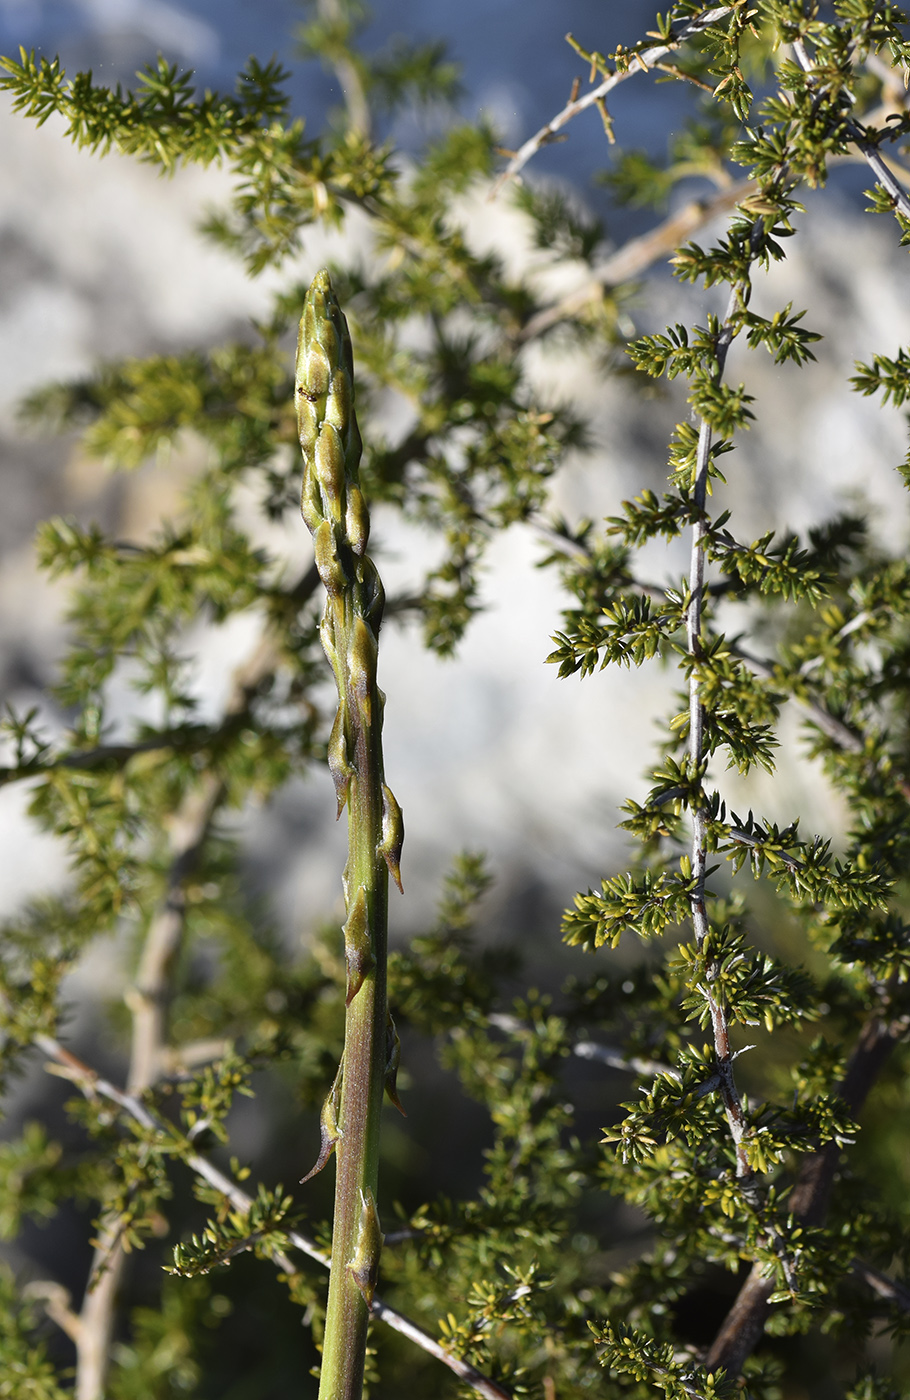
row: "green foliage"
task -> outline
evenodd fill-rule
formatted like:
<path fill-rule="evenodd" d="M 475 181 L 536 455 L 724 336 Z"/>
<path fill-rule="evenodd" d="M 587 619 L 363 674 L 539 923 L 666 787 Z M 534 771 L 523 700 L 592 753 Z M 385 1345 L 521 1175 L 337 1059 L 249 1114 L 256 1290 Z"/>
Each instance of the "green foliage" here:
<path fill-rule="evenodd" d="M 62 1400 L 69 1392 L 60 1385 L 61 1376 L 47 1355 L 45 1346 L 35 1336 L 37 1321 L 35 1305 L 22 1300 L 11 1271 L 5 1267 L 0 1274 L 0 1378 L 0 1395 L 6 1400 Z"/>
<path fill-rule="evenodd" d="M 193 1346 L 193 1338 L 214 1331 L 231 1312 L 231 1301 L 224 1294 L 212 1293 L 200 1279 L 190 1284 L 183 1280 L 177 1285 L 170 1279 L 162 1284 L 160 1308 L 139 1307 L 131 1315 L 131 1340 L 117 1346 L 110 1391 L 115 1400 L 139 1400 L 143 1397 L 164 1400 L 194 1392 L 203 1378 L 202 1366 Z"/>
<path fill-rule="evenodd" d="M 19 1139 L 0 1146 L 0 1198 L 3 1204 L 0 1219 L 0 1234 L 6 1239 L 14 1238 L 19 1232 L 24 1216 L 39 1220 L 48 1220 L 56 1213 L 60 1186 L 59 1177 L 62 1148 L 60 1144 L 49 1140 L 42 1124 L 33 1121 L 26 1124 Z"/>
<path fill-rule="evenodd" d="M 171 169 L 179 162 L 207 164 L 238 149 L 244 140 L 259 136 L 265 123 L 274 122 L 286 113 L 288 101 L 281 88 L 289 75 L 274 62 L 262 66 L 254 57 L 240 76 L 235 100 L 207 93 L 201 101 L 195 101 L 192 74 L 162 60 L 143 69 L 136 94 L 96 87 L 89 72 L 68 82 L 58 59 L 50 60 L 20 51 L 20 62 L 4 58 L 2 86 L 14 94 L 14 108 L 42 124 L 53 114 L 62 114 L 68 121 L 67 135 L 78 145 L 105 152 L 113 147 Z"/>
<path fill-rule="evenodd" d="M 38 711 L 5 713 L 3 783 L 29 782 L 33 819 L 67 846 L 73 871 L 65 897 L 39 901 L 8 922 L 0 948 L 0 1062 L 5 1088 L 36 1051 L 75 1085 L 65 1126 L 29 1122 L 0 1149 L 0 1233 L 11 1239 L 29 1222 L 56 1229 L 73 1202 L 93 1220 L 95 1289 L 107 1268 L 144 1248 L 148 1268 L 125 1273 L 126 1310 L 109 1360 L 112 1398 L 229 1393 L 239 1373 L 267 1397 L 299 1387 L 324 1331 L 322 1263 L 331 1244 L 323 1180 L 283 1190 L 312 1160 L 341 1050 L 348 969 L 319 910 L 300 915 L 306 951 L 285 947 L 256 900 L 222 813 L 273 797 L 329 758 L 339 770 L 339 740 L 326 711 L 316 569 L 294 574 L 278 546 L 260 546 L 260 522 L 296 527 L 300 467 L 289 338 L 309 279 L 288 266 L 316 225 L 331 241 L 329 263 L 353 338 L 363 451 L 359 482 L 431 542 L 429 562 L 407 596 L 389 599 L 389 616 L 416 615 L 428 646 L 452 655 L 482 602 L 488 546 L 514 524 L 539 526 L 566 598 L 551 657 L 563 677 L 655 661 L 675 673 L 678 692 L 641 792 L 623 805 L 632 867 L 577 895 L 563 919 L 564 940 L 597 958 L 558 988 L 552 958 L 531 977 L 522 955 L 492 935 L 484 897 L 491 877 L 479 852 L 454 861 L 435 923 L 390 956 L 389 1066 L 400 1056 L 405 1127 L 387 1122 L 379 1198 L 385 1242 L 378 1290 L 493 1385 L 540 1399 L 812 1395 L 886 1400 L 872 1357 L 906 1383 L 910 569 L 858 513 L 836 514 L 797 534 L 783 520 L 755 538 L 734 503 L 717 503 L 759 407 L 749 352 L 765 349 L 788 375 L 814 359 L 819 338 L 790 303 L 761 314 L 752 307 L 754 273 L 786 258 L 803 189 L 823 185 L 836 161 L 879 154 L 900 165 L 910 118 L 895 94 L 910 63 L 905 17 L 893 4 L 840 0 L 834 5 L 677 3 L 633 46 L 609 54 L 571 41 L 591 85 L 677 81 L 692 106 L 663 159 L 621 146 L 601 183 L 641 208 L 742 183 L 741 199 L 716 241 L 686 240 L 671 259 L 687 298 L 718 287 L 699 324 L 628 333 L 628 316 L 640 314 L 625 288 L 600 293 L 604 227 L 578 197 L 530 180 L 501 196 L 520 225 L 533 263 L 523 269 L 476 230 L 497 157 L 495 132 L 453 111 L 458 71 L 437 44 L 365 49 L 367 13 L 358 3 L 319 7 L 299 34 L 303 54 L 334 71 L 346 96 L 321 131 L 294 117 L 285 91 L 286 73 L 251 59 L 232 95 L 200 93 L 167 63 L 145 68 L 134 93 L 65 75 L 55 59 L 3 59 L 0 84 L 27 117 L 62 116 L 75 143 L 171 170 L 222 161 L 235 181 L 229 209 L 211 215 L 205 231 L 252 273 L 276 273 L 268 315 L 225 345 L 107 363 L 30 397 L 25 416 L 55 430 L 80 429 L 85 449 L 115 470 L 132 471 L 196 440 L 204 459 L 169 517 L 135 542 L 72 519 L 50 519 L 38 531 L 42 570 L 70 584 L 69 640 L 55 699 L 68 729 L 52 735 Z M 600 375 L 622 368 L 635 393 L 647 375 L 679 406 L 665 486 L 641 488 L 601 524 L 553 517 L 553 482 L 568 452 L 591 447 L 587 425 L 550 385 L 555 323 Z M 69 1366 L 38 1307 L 45 1294 L 0 1275 L 0 1397 L 52 1400 L 71 1392 Z M 67 974 L 115 935 L 128 961 L 126 1007 L 112 1005 L 106 1029 L 127 1067 L 104 1078 L 70 1054 Z M 801 836 L 798 813 L 756 818 L 726 769 L 748 777 L 790 762 L 786 715 L 801 712 L 809 751 L 846 818 Z M 191 656 L 193 628 L 216 633 L 237 618 L 261 620 L 260 643 L 230 678 L 220 720 L 200 716 Z M 369 1367 L 372 1394 L 469 1394 L 460 1380 L 376 1318 Z M 895 347 L 857 364 L 852 386 L 900 407 L 910 398 L 910 353 Z M 255 1174 L 246 1204 L 206 1155 L 232 1149 L 256 1110 Z M 109 724 L 113 685 L 134 687 L 154 715 L 114 738 Z M 907 242 L 910 205 L 877 164 L 872 204 Z M 392 143 L 394 114 L 434 106 L 430 135 L 410 153 Z M 591 279 L 597 293 L 553 306 L 539 270 Z M 623 739 L 610 716 L 590 737 L 592 763 Z M 352 253 L 342 237 L 352 215 L 368 230 L 368 252 Z M 445 1146 L 422 1157 L 406 1136 L 438 1129 Z M 257 1311 L 265 1278 L 283 1277 L 281 1304 Z"/>
<path fill-rule="evenodd" d="M 621 1323 L 617 1328 L 608 1324 L 602 1328 L 592 1328 L 596 1339 L 607 1347 L 600 1360 L 615 1374 L 653 1383 L 670 1400 L 689 1400 L 694 1393 L 705 1400 L 726 1400 L 737 1392 L 735 1382 L 726 1378 L 723 1372 L 706 1374 L 700 1369 L 676 1361 L 672 1345 L 641 1339 Z"/>
<path fill-rule="evenodd" d="M 185 1278 L 192 1278 L 206 1274 L 218 1266 L 228 1264 L 235 1255 L 249 1249 L 254 1250 L 259 1258 L 271 1258 L 277 1251 L 285 1249 L 288 1243 L 286 1231 L 281 1229 L 292 1205 L 292 1198 L 281 1194 L 281 1188 L 274 1192 L 267 1191 L 261 1183 L 257 1195 L 248 1211 L 240 1211 L 231 1208 L 230 1202 L 221 1200 L 219 1215 L 209 1220 L 200 1236 L 193 1235 L 190 1240 L 175 1246 L 173 1266 L 170 1271 Z"/>

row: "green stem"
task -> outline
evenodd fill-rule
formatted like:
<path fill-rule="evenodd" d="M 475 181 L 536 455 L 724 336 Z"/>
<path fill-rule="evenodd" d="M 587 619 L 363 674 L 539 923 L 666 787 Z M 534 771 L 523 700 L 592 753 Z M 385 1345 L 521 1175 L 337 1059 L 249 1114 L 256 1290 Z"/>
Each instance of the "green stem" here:
<path fill-rule="evenodd" d="M 321 637 L 337 681 L 339 704 L 329 746 L 329 763 L 335 784 L 339 813 L 348 806 L 349 857 L 344 876 L 346 919 L 344 929 L 347 982 L 345 1041 L 342 1064 L 322 1111 L 322 1147 L 311 1176 L 336 1152 L 336 1184 L 332 1256 L 319 1400 L 361 1400 L 368 1321 L 378 1270 L 382 1238 L 376 1206 L 380 1116 L 384 1085 L 396 1103 L 397 1039 L 388 1013 L 386 988 L 388 877 L 390 871 L 400 887 L 401 813 L 384 781 L 381 738 L 383 697 L 376 680 L 377 641 L 384 599 L 381 581 L 366 551 L 370 522 L 357 479 L 361 445 L 354 409 L 353 360 L 347 325 L 325 270 L 316 276 L 306 297 L 298 344 L 296 390 L 300 440 L 306 466 L 300 507 L 313 536 L 317 567 L 327 595 Z"/>

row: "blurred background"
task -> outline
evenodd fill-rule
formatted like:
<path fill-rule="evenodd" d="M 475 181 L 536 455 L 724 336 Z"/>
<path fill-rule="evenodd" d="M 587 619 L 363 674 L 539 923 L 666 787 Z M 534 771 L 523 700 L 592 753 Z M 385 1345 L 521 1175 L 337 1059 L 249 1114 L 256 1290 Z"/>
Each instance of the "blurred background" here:
<path fill-rule="evenodd" d="M 46 699 L 66 639 L 65 592 L 36 573 L 32 549 L 34 527 L 50 514 L 71 514 L 136 540 L 149 531 L 194 467 L 192 452 L 115 477 L 82 453 L 76 438 L 46 439 L 24 432 L 15 415 L 21 396 L 50 380 L 78 376 L 103 359 L 214 344 L 246 330 L 278 282 L 270 273 L 250 282 L 241 266 L 195 231 L 207 209 L 227 201 L 228 177 L 217 169 L 188 169 L 166 180 L 136 162 L 74 150 L 55 119 L 39 129 L 0 101 L 0 694 L 19 709 L 40 705 L 52 732 L 65 724 Z M 642 772 L 658 722 L 672 710 L 673 680 L 655 668 L 561 680 L 545 663 L 562 604 L 553 574 L 537 567 L 547 548 L 531 528 L 516 527 L 495 543 L 485 578 L 485 608 L 452 661 L 427 654 L 414 627 L 384 628 L 379 668 L 386 693 L 386 771 L 405 813 L 404 900 L 393 897 L 393 942 L 425 926 L 451 854 L 465 847 L 488 850 L 497 885 L 487 907 L 487 936 L 494 941 L 521 938 L 545 985 L 581 961 L 558 944 L 558 916 L 576 892 L 622 864 L 619 803 L 644 791 Z M 855 359 L 895 351 L 910 338 L 910 291 L 894 227 L 860 217 L 867 177 L 847 169 L 810 200 L 791 257 L 756 289 L 757 310 L 793 302 L 808 309 L 806 324 L 825 334 L 816 363 L 798 373 L 735 350 L 730 369 L 757 398 L 757 424 L 733 459 L 728 498 L 747 533 L 812 523 L 862 498 L 889 545 L 905 539 L 905 494 L 893 466 L 905 456 L 905 415 L 843 392 Z M 160 52 L 208 86 L 230 89 L 247 56 L 278 57 L 291 71 L 292 110 L 318 128 L 341 94 L 331 76 L 298 56 L 295 34 L 304 14 L 294 0 L 0 0 L 0 52 L 15 55 L 20 44 L 107 83 L 132 84 L 136 69 Z M 639 0 L 377 0 L 364 43 L 378 48 L 396 34 L 445 41 L 462 70 L 464 114 L 489 113 L 505 147 L 515 147 L 562 107 L 583 65 L 563 39 L 566 31 L 604 52 L 648 29 L 653 9 Z M 570 518 L 604 516 L 647 485 L 659 490 L 680 394 L 642 402 L 588 359 L 569 354 L 534 364 L 590 421 L 590 449 L 569 458 L 555 488 L 556 506 Z M 239 817 L 251 889 L 268 895 L 277 926 L 291 943 L 340 912 L 345 823 L 335 826 L 332 786 L 326 773 L 289 786 L 275 802 Z M 654 216 L 614 206 L 596 176 L 610 161 L 600 117 L 590 111 L 530 164 L 528 179 L 559 182 L 605 222 L 605 253 L 652 223 Z M 0 788 L 0 913 L 10 913 L 32 894 L 66 886 L 65 854 L 28 825 L 24 791 Z M 840 815 L 821 776 L 803 760 L 795 723 L 776 776 L 727 782 L 732 801 L 785 821 L 799 809 L 805 830 L 837 831 Z M 677 86 L 635 81 L 621 89 L 611 107 L 620 143 L 662 151 L 682 106 Z M 701 320 L 716 302 L 679 285 L 658 265 L 629 307 L 630 331 Z M 199 637 L 200 718 L 220 710 L 229 662 L 254 643 L 239 624 Z M 380 512 L 374 531 L 377 560 L 389 589 L 406 588 L 425 558 L 426 543 Z M 476 199 L 475 236 L 512 259 L 534 260 L 507 194 L 494 203 Z M 72 996 L 89 1016 L 93 999 L 118 992 L 122 967 L 107 946 L 74 978 Z M 309 557 L 303 524 L 262 536 L 294 561 Z M 313 233 L 298 260 L 300 278 L 312 277 L 326 252 L 325 235 Z M 260 1121 L 252 1108 L 238 1126 L 236 1151 L 253 1152 Z M 652 553 L 655 579 L 681 572 L 683 556 L 661 548 Z M 123 720 L 141 713 L 142 698 L 125 688 L 118 702 Z M 404 151 L 417 142 L 407 117 L 392 133 Z M 33 1230 L 24 1247 L 39 1259 L 45 1247 Z"/>
<path fill-rule="evenodd" d="M 167 484 L 155 468 L 112 479 L 71 442 L 25 439 L 16 427 L 15 404 L 37 384 L 82 373 L 99 359 L 215 343 L 263 312 L 275 283 L 267 275 L 251 283 L 238 263 L 197 236 L 195 228 L 207 208 L 227 197 L 227 176 L 193 167 L 165 180 L 136 162 L 74 150 L 55 119 L 40 129 L 11 113 L 4 99 L 0 212 L 0 460 L 6 503 L 0 524 L 3 693 L 17 704 L 38 702 L 62 642 L 59 594 L 34 576 L 29 543 L 37 521 L 56 511 L 97 519 L 133 538 L 160 515 Z M 596 872 L 613 841 L 612 798 L 631 780 L 647 729 L 636 679 L 610 690 L 611 754 L 594 758 L 577 739 L 604 710 L 604 687 L 563 683 L 543 664 L 559 612 L 551 578 L 533 568 L 543 551 L 531 533 L 516 530 L 500 544 L 487 585 L 489 612 L 477 622 L 457 662 L 440 662 L 424 654 L 416 636 L 386 633 L 382 680 L 388 691 L 387 762 L 408 816 L 406 925 L 420 923 L 448 851 L 469 844 L 492 848 L 510 885 L 532 882 L 552 921 L 577 884 L 582 865 Z M 318 129 L 341 92 L 318 63 L 300 61 L 295 38 L 305 11 L 292 1 L 176 4 L 108 0 L 15 4 L 0 5 L 0 51 L 15 55 L 20 45 L 61 61 L 69 73 L 90 68 L 100 82 L 131 84 L 139 67 L 161 52 L 204 85 L 230 89 L 248 56 L 277 57 L 292 71 L 293 110 Z M 605 30 L 601 6 L 592 3 L 516 5 L 406 3 L 375 6 L 364 44 L 379 47 L 400 33 L 411 39 L 444 39 L 462 69 L 463 111 L 489 113 L 506 145 L 519 142 L 563 105 L 580 62 L 563 39 L 568 27 L 600 46 L 631 40 L 648 18 L 645 4 L 622 5 Z M 336 898 L 343 832 L 322 819 L 332 803 L 327 781 L 321 791 L 296 791 L 251 824 L 251 859 L 289 920 L 302 899 L 329 907 Z M 66 872 L 59 853 L 25 832 L 21 793 L 0 793 L 0 814 L 14 854 L 0 892 L 1 909 Z M 607 157 L 600 119 L 591 115 L 573 127 L 568 142 L 541 152 L 538 172 L 574 185 L 606 216 L 605 194 L 590 178 Z M 664 143 L 674 90 L 629 86 L 618 111 L 640 141 Z M 639 467 L 610 420 L 609 471 L 599 461 L 593 498 L 601 514 Z M 475 210 L 482 237 L 504 244 L 513 232 L 508 199 Z M 384 571 L 394 583 L 422 542 L 394 538 L 380 526 Z M 583 383 L 568 364 L 561 373 L 589 413 L 602 401 L 602 384 Z M 587 462 L 567 480 L 566 510 L 588 508 Z M 650 216 L 609 211 L 613 241 L 622 241 Z M 321 261 L 318 233 L 301 258 L 301 275 L 309 277 Z M 331 856 L 313 861 L 311 839 L 328 825 Z M 406 151 L 419 133 L 407 131 L 408 117 L 392 133 Z M 225 636 L 225 654 L 243 641 Z M 301 525 L 299 549 L 309 548 Z"/>
<path fill-rule="evenodd" d="M 267 305 L 272 275 L 250 282 L 238 262 L 196 234 L 204 213 L 227 198 L 227 176 L 217 169 L 185 169 L 168 179 L 116 154 L 104 159 L 72 148 L 55 118 L 42 127 L 12 114 L 6 97 L 0 98 L 0 480 L 0 686 L 16 706 L 41 703 L 65 638 L 61 593 L 34 572 L 30 545 L 35 524 L 51 513 L 73 513 L 137 537 L 159 517 L 192 461 L 115 477 L 81 455 L 76 440 L 39 439 L 16 426 L 16 402 L 36 385 L 82 373 L 101 359 L 212 344 L 245 328 Z M 550 929 L 575 890 L 619 860 L 617 802 L 641 789 L 641 758 L 670 699 L 654 670 L 561 681 L 545 662 L 561 604 L 551 575 L 534 567 L 546 550 L 531 530 L 517 526 L 494 547 L 485 588 L 487 606 L 453 662 L 425 654 L 415 630 L 386 629 L 381 680 L 388 693 L 387 766 L 409 821 L 404 870 L 409 894 L 394 913 L 403 931 L 420 926 L 450 852 L 469 845 L 491 850 L 501 884 Z M 902 456 L 903 416 L 840 393 L 853 359 L 906 340 L 910 299 L 891 228 L 859 220 L 865 176 L 847 169 L 811 202 L 792 260 L 770 277 L 769 303 L 795 298 L 816 330 L 839 329 L 799 379 L 751 356 L 749 388 L 759 399 L 759 426 L 744 441 L 730 489 L 758 531 L 815 519 L 860 489 L 879 505 L 881 529 L 902 529 L 895 462 Z M 295 1 L 1 0 L 0 52 L 16 54 L 20 44 L 106 82 L 128 85 L 157 52 L 195 73 L 199 85 L 230 89 L 247 56 L 278 57 L 292 72 L 293 109 L 317 130 L 341 94 L 331 75 L 299 57 L 296 35 L 305 13 Z M 506 147 L 517 145 L 560 109 L 583 65 L 563 39 L 569 29 L 587 46 L 606 50 L 645 31 L 653 17 L 647 3 L 507 3 L 400 0 L 374 5 L 364 44 L 380 47 L 394 36 L 444 40 L 462 71 L 462 112 L 490 114 Z M 547 358 L 539 368 L 591 421 L 593 450 L 566 462 L 555 502 L 570 517 L 606 515 L 628 493 L 659 484 L 678 401 L 639 403 L 585 361 Z M 279 803 L 248 818 L 251 876 L 269 889 L 285 928 L 300 928 L 301 906 L 330 910 L 337 902 L 344 833 L 326 818 L 333 804 L 327 777 L 288 791 Z M 543 148 L 525 174 L 533 181 L 559 181 L 604 221 L 607 251 L 653 222 L 653 215 L 612 205 L 597 175 L 610 161 L 600 118 L 591 111 L 569 125 L 567 141 Z M 6 851 L 0 908 L 6 912 L 35 890 L 66 879 L 63 855 L 23 822 L 24 793 L 0 790 L 0 826 Z M 663 151 L 682 102 L 678 84 L 632 82 L 619 89 L 611 106 L 621 144 Z M 630 312 L 639 329 L 703 317 L 711 301 L 678 287 L 663 264 L 653 269 Z M 505 193 L 493 204 L 476 199 L 476 235 L 513 259 L 532 259 Z M 381 518 L 374 534 L 388 584 L 405 587 L 424 545 Z M 199 695 L 217 709 L 216 678 L 243 637 L 206 638 L 200 662 Z M 772 816 L 788 808 L 790 777 L 824 805 L 825 790 L 799 766 L 755 798 Z M 301 278 L 319 267 L 325 244 L 316 232 L 299 258 Z M 280 547 L 302 558 L 309 546 L 303 527 Z M 410 116 L 392 132 L 404 149 L 415 143 Z M 676 572 L 678 561 L 657 555 L 655 569 Z M 126 692 L 123 713 L 135 713 L 138 697 Z"/>

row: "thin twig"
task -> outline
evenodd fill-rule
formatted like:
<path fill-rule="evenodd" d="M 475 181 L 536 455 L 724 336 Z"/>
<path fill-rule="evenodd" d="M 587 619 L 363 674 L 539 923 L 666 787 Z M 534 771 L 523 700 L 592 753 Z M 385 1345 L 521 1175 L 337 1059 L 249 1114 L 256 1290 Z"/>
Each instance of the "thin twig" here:
<path fill-rule="evenodd" d="M 0 786 L 33 778 L 58 770 L 90 771 L 107 766 L 122 767 L 138 756 L 159 751 L 196 752 L 221 743 L 243 726 L 258 688 L 273 674 L 281 659 L 281 635 L 277 622 L 270 619 L 260 642 L 242 668 L 235 673 L 231 695 L 221 720 L 213 726 L 191 724 L 176 726 L 129 743 L 101 744 L 89 749 L 77 750 L 46 758 L 42 755 L 19 764 L 0 766 Z M 281 599 L 281 610 L 301 607 L 314 594 L 319 583 L 318 572 L 314 564 Z"/>
<path fill-rule="evenodd" d="M 693 495 L 693 502 L 697 515 L 692 528 L 689 586 L 690 601 L 686 614 L 687 650 L 693 664 L 689 682 L 689 726 L 688 759 L 691 774 L 697 772 L 703 762 L 705 716 L 698 665 L 703 653 L 702 612 L 705 590 L 706 552 L 704 546 L 708 528 L 707 494 L 713 432 L 706 418 L 700 424 Z M 721 1082 L 721 1096 L 735 1150 L 737 1177 L 745 1191 L 749 1190 L 755 1176 L 743 1144 L 748 1127 L 742 1100 L 735 1082 L 729 1024 L 725 1008 L 711 990 L 712 972 L 709 968 L 704 992 L 711 1020 L 717 1067 Z M 690 905 L 696 942 L 701 947 L 708 939 L 710 928 L 705 899 L 705 886 L 707 871 L 709 814 L 703 806 L 692 808 L 692 889 Z M 739 305 L 739 288 L 731 289 L 729 306 L 715 343 L 716 380 L 720 382 L 734 331 L 734 314 Z"/>
<path fill-rule="evenodd" d="M 170 1128 L 139 1099 L 116 1086 L 74 1055 L 55 1038 L 39 1032 L 34 1039 L 35 1046 L 59 1067 L 88 1099 L 100 1097 L 114 1103 L 150 1134 L 170 1136 Z M 374 1295 L 371 1313 L 441 1362 L 485 1400 L 511 1400 L 510 1393 L 467 1362 L 445 1350 L 436 1340 L 409 1319 Z M 180 1160 L 195 1174 L 224 1196 L 239 1213 L 249 1213 L 254 1200 L 230 1177 L 198 1152 L 181 1153 Z M 330 1258 L 310 1237 L 295 1229 L 288 1232 L 288 1238 L 294 1247 L 323 1267 L 329 1268 Z M 286 1255 L 277 1254 L 276 1261 L 285 1273 L 297 1272 Z"/>
<path fill-rule="evenodd" d="M 677 1070 L 660 1062 L 637 1056 L 626 1056 L 617 1048 L 588 1040 L 579 1040 L 572 1045 L 572 1053 L 579 1058 L 604 1064 L 611 1068 L 644 1076 L 666 1075 L 678 1080 L 682 1078 Z"/>
<path fill-rule="evenodd" d="M 26 780 L 59 770 L 90 771 L 108 766 L 121 767 L 139 755 L 170 749 L 181 751 L 201 748 L 222 736 L 222 726 L 186 725 L 160 731 L 142 740 L 121 744 L 102 744 L 89 749 L 71 751 L 46 759 L 39 757 L 14 765 L 0 766 L 0 786 Z"/>
<path fill-rule="evenodd" d="M 71 1308 L 72 1299 L 69 1290 L 55 1280 L 36 1280 L 25 1285 L 22 1291 L 23 1300 L 41 1302 L 48 1317 L 74 1342 L 78 1344 L 82 1325 L 80 1317 Z"/>
<path fill-rule="evenodd" d="M 581 1059 L 604 1064 L 610 1068 L 645 1077 L 665 1076 L 679 1082 L 683 1079 L 679 1071 L 666 1063 L 634 1055 L 628 1057 L 619 1048 L 584 1039 L 571 1044 L 571 1053 Z M 511 1034 L 530 1031 L 530 1025 L 514 1015 L 506 1013 L 492 1013 L 488 1019 L 490 1024 Z M 698 1086 L 695 1092 L 700 1099 L 721 1086 L 720 1075 L 713 1075 Z"/>
<path fill-rule="evenodd" d="M 726 832 L 729 838 L 733 843 L 743 845 L 755 852 L 761 851 L 764 847 L 763 840 L 738 827 L 731 825 L 726 825 Z M 777 860 L 792 870 L 800 870 L 805 869 L 805 863 L 784 850 L 776 850 L 775 855 Z"/>
<path fill-rule="evenodd" d="M 806 715 L 809 720 L 846 752 L 861 754 L 867 749 L 863 735 L 832 714 L 817 698 L 794 694 L 789 697 Z M 776 665 L 769 660 L 757 657 L 748 652 L 737 643 L 730 643 L 730 651 L 756 673 L 773 680 L 778 678 Z M 906 800 L 910 802 L 910 781 L 898 772 L 890 772 L 887 779 Z"/>
<path fill-rule="evenodd" d="M 583 111 L 602 103 L 608 93 L 628 78 L 639 72 L 647 72 L 688 39 L 693 37 L 731 12 L 734 6 L 726 5 L 709 9 L 675 28 L 668 43 L 656 45 L 631 56 L 628 67 L 614 71 L 597 86 L 582 96 L 568 102 L 560 112 L 520 147 L 494 185 L 489 198 L 494 199 L 505 185 L 517 175 L 542 146 L 550 142 L 567 123 Z"/>
<path fill-rule="evenodd" d="M 174 1077 L 179 1078 L 187 1074 L 193 1069 L 221 1058 L 227 1053 L 232 1043 L 229 1039 L 222 1037 L 212 1037 L 175 1046 L 165 1046 L 159 1055 L 160 1077 Z"/>
<path fill-rule="evenodd" d="M 678 1072 L 667 1064 L 638 1056 L 627 1056 L 619 1049 L 585 1039 L 573 1043 L 571 1047 L 572 1053 L 579 1058 L 598 1062 L 622 1071 L 646 1076 L 667 1075 L 677 1079 L 681 1078 Z M 494 1012 L 489 1015 L 488 1020 L 490 1025 L 512 1035 L 531 1030 L 530 1024 L 511 1014 Z"/>
<path fill-rule="evenodd" d="M 863 752 L 864 746 L 862 738 L 835 716 L 819 701 L 811 697 L 805 698 L 795 695 L 790 697 L 824 733 L 846 751 L 856 753 Z M 744 662 L 753 672 L 773 680 L 777 677 L 777 668 L 774 662 L 751 654 L 737 643 L 730 643 L 731 653 Z"/>
<path fill-rule="evenodd" d="M 802 710 L 809 720 L 846 752 L 858 754 L 866 750 L 864 736 L 833 714 L 817 697 L 792 693 L 785 697 Z M 744 662 L 754 673 L 786 685 L 786 677 L 781 677 L 776 663 L 769 659 L 757 656 L 745 649 L 739 642 L 728 640 L 726 645 L 731 655 Z M 572 555 L 582 560 L 591 560 L 592 549 L 577 540 L 570 539 L 541 521 L 534 521 L 535 529 L 546 538 L 552 541 L 567 555 Z M 665 601 L 668 590 L 660 584 L 630 578 L 627 585 L 630 590 Z M 910 780 L 892 772 L 889 777 L 903 797 L 910 801 Z M 717 593 L 724 586 L 708 584 L 703 589 L 703 597 Z"/>
<path fill-rule="evenodd" d="M 851 1272 L 877 1294 L 889 1303 L 899 1307 L 904 1313 L 910 1313 L 910 1287 L 901 1281 L 894 1280 L 858 1258 L 851 1263 Z"/>
<path fill-rule="evenodd" d="M 845 124 L 846 131 L 873 171 L 878 182 L 890 196 L 895 206 L 905 218 L 910 219 L 910 196 L 904 191 L 895 175 L 891 171 L 874 143 L 870 142 L 863 128 L 855 122 L 848 120 Z M 805 48 L 802 39 L 793 42 L 791 48 L 801 68 L 811 78 L 815 73 L 814 66 Z"/>

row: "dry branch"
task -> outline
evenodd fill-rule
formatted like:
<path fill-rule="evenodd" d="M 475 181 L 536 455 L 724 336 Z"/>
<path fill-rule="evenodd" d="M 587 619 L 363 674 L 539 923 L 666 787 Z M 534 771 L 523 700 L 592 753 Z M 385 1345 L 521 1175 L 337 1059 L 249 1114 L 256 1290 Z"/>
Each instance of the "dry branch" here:
<path fill-rule="evenodd" d="M 90 1099 L 101 1097 L 115 1104 L 141 1127 L 150 1133 L 167 1135 L 170 1131 L 167 1124 L 156 1115 L 137 1097 L 119 1088 L 73 1054 L 54 1037 L 39 1033 L 34 1039 L 35 1046 L 49 1059 Z M 448 1367 L 461 1380 L 486 1400 L 511 1400 L 510 1393 L 465 1361 L 449 1352 L 415 1323 L 374 1295 L 371 1313 Z M 198 1152 L 181 1153 L 181 1159 L 191 1171 L 224 1196 L 238 1212 L 248 1213 L 254 1200 L 230 1177 Z M 330 1268 L 330 1258 L 310 1237 L 297 1230 L 290 1230 L 287 1236 L 294 1247 L 324 1268 Z M 284 1273 L 297 1272 L 286 1255 L 278 1254 L 275 1261 Z"/>
<path fill-rule="evenodd" d="M 687 40 L 730 13 L 732 6 L 721 6 L 709 9 L 674 29 L 670 43 L 652 46 L 631 57 L 627 67 L 613 72 L 597 86 L 582 96 L 569 101 L 563 109 L 520 147 L 494 185 L 489 198 L 494 199 L 503 187 L 518 174 L 541 147 L 553 140 L 564 126 L 583 111 L 603 104 L 607 94 L 628 78 L 638 73 L 648 72 Z"/>

